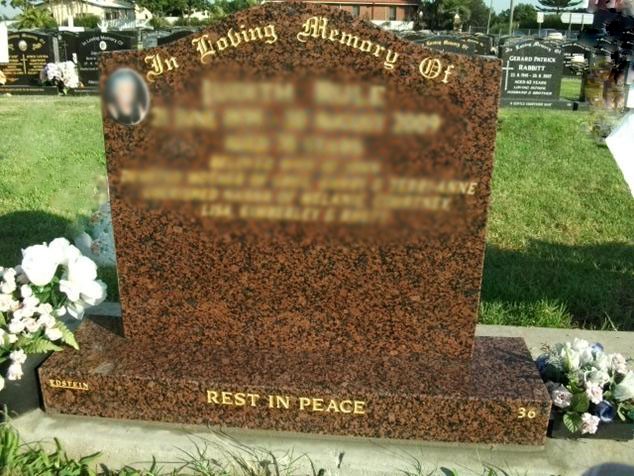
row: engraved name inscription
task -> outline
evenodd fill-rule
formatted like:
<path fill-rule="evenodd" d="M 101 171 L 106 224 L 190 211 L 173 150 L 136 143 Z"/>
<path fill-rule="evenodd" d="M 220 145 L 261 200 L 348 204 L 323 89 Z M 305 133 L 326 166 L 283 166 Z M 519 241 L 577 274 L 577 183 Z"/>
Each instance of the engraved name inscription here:
<path fill-rule="evenodd" d="M 48 385 L 53 388 L 60 388 L 73 390 L 84 391 L 88 391 L 89 387 L 88 383 L 76 381 L 68 380 L 53 379 L 49 379 Z"/>

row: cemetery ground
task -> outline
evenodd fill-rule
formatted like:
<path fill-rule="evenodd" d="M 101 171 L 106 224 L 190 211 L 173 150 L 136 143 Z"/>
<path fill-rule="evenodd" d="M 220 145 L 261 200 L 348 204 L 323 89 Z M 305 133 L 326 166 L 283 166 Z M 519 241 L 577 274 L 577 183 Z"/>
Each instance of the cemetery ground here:
<path fill-rule="evenodd" d="M 634 331 L 634 202 L 607 148 L 595 143 L 587 132 L 590 116 L 585 112 L 502 109 L 499 118 L 496 158 L 493 181 L 492 209 L 489 219 L 480 322 L 488 324 L 553 327 L 573 327 Z M 1 97 L 0 110 L 3 133 L 0 137 L 0 225 L 6 238 L 0 242 L 0 265 L 12 265 L 19 261 L 21 247 L 63 235 L 71 235 L 105 197 L 105 163 L 99 103 L 96 97 L 22 97 Z M 109 286 L 111 300 L 116 300 L 116 278 L 113 270 L 101 270 Z"/>

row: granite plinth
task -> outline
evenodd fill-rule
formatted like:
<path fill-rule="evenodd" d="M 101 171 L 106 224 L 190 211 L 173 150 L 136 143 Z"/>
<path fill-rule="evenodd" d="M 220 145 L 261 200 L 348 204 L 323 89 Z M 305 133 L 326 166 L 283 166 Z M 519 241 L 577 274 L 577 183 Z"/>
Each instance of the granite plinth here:
<path fill-rule="evenodd" d="M 477 337 L 472 361 L 430 359 L 420 354 L 401 355 L 356 353 L 338 354 L 324 350 L 311 352 L 278 352 L 214 346 L 183 345 L 172 348 L 130 341 L 93 321 L 86 321 L 77 333 L 81 350 L 54 354 L 39 370 L 45 407 L 49 412 L 117 418 L 356 436 L 465 442 L 539 445 L 544 443 L 550 408 L 549 397 L 522 338 Z"/>
<path fill-rule="evenodd" d="M 7 86 L 0 86 L 0 94 L 21 95 L 55 95 L 59 94 L 59 90 L 54 86 L 22 85 L 9 85 Z"/>
<path fill-rule="evenodd" d="M 524 107 L 548 109 L 561 110 L 578 110 L 577 102 L 562 99 L 548 100 L 525 98 L 520 97 L 514 98 L 503 97 L 501 100 L 501 105 L 505 107 Z"/>

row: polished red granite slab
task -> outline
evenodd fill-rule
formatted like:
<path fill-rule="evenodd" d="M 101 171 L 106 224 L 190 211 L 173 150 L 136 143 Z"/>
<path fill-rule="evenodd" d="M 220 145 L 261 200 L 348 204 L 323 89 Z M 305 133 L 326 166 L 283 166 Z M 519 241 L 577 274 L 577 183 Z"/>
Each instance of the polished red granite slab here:
<path fill-rule="evenodd" d="M 164 71 L 146 82 L 151 99 L 148 118 L 134 127 L 118 123 L 104 106 L 104 129 L 110 192 L 125 335 L 136 340 L 192 340 L 289 352 L 299 348 L 308 352 L 325 347 L 342 352 L 413 352 L 465 357 L 471 354 L 478 309 L 499 91 L 500 63 L 495 59 L 437 53 L 403 39 L 343 11 L 301 2 L 268 3 L 231 16 L 198 34 L 156 49 L 103 55 L 102 87 L 120 67 L 131 68 L 145 78 L 158 54 Z M 230 151 L 226 139 L 237 130 L 255 135 L 263 133 L 277 145 L 278 134 L 299 134 L 300 138 L 361 140 L 361 154 L 320 152 L 307 157 L 320 167 L 331 159 L 341 164 L 370 162 L 378 167 L 368 199 L 387 192 L 389 178 L 474 182 L 473 193 L 421 192 L 415 199 L 452 199 L 451 209 L 438 212 L 410 206 L 391 212 L 385 223 L 343 223 L 322 218 L 313 220 L 273 220 L 213 217 L 201 211 L 219 203 L 204 199 L 176 200 L 156 198 L 172 181 L 153 188 L 151 200 L 135 179 L 142 171 L 157 168 L 196 174 L 196 183 L 209 169 L 210 157 L 220 154 L 234 164 L 240 159 L 274 160 L 276 164 L 270 180 L 281 179 L 280 161 L 304 156 L 306 149 L 290 155 L 278 146 L 257 155 Z M 230 106 L 264 109 L 268 121 L 261 127 L 211 126 L 230 107 L 216 99 L 230 79 L 246 91 L 253 80 L 294 87 L 293 102 L 274 104 L 252 101 L 245 105 L 232 96 Z M 388 125 L 374 132 L 308 129 L 300 133 L 284 122 L 287 112 L 296 110 L 353 115 L 343 121 L 331 119 L 341 127 L 363 123 L 361 115 L 379 114 Z M 334 93 L 327 98 L 332 101 L 348 97 L 368 99 L 370 86 L 383 88 L 384 102 L 375 107 L 357 104 L 317 104 L 312 92 L 316 81 L 327 79 L 339 87 L 358 86 L 360 91 Z M 200 59 L 200 41 L 207 39 L 215 45 L 232 32 L 274 25 L 276 42 L 251 41 Z M 353 34 L 347 43 L 316 37 L 297 39 L 309 19 L 326 19 L 328 32 Z M 198 114 L 206 118 L 199 127 L 163 127 L 174 117 L 191 118 Z M 399 56 L 390 70 L 384 65 L 387 50 Z M 362 44 L 383 48 L 378 56 L 360 50 Z M 259 206 L 270 212 L 276 204 L 249 202 L 244 208 Z M 417 122 L 422 121 L 423 133 L 402 132 Z M 269 182 L 260 192 L 284 195 Z M 302 191 L 303 197 L 320 188 L 313 182 Z M 173 57 L 179 67 L 167 71 L 165 61 Z M 288 206 L 307 211 L 296 196 Z M 358 206 L 352 211 L 361 215 L 370 209 Z M 401 190 L 394 199 L 412 198 Z M 252 175 L 258 164 L 240 172 Z M 194 182 L 179 184 L 179 191 Z M 335 178 L 346 180 L 341 170 Z"/>
<path fill-rule="evenodd" d="M 477 337 L 473 359 L 469 362 L 444 359 L 431 360 L 420 354 L 393 356 L 386 354 L 338 354 L 326 351 L 277 353 L 251 349 L 197 345 L 165 347 L 131 342 L 89 320 L 83 324 L 77 335 L 82 349 L 53 355 L 39 371 L 45 405 L 47 412 L 130 419 L 356 436 L 445 441 L 538 445 L 543 444 L 550 410 L 550 399 L 523 341 L 517 338 Z M 252 407 L 249 395 L 258 395 Z M 269 395 L 276 396 L 270 409 Z"/>
<path fill-rule="evenodd" d="M 414 44 L 342 11 L 302 2 L 274 2 L 235 14 L 192 36 L 156 49 L 105 54 L 102 59 L 103 121 L 122 313 L 123 337 L 92 322 L 85 322 L 78 334 L 81 350 L 53 355 L 39 371 L 47 411 L 93 416 L 358 436 L 466 442 L 541 444 L 545 438 L 550 399 L 521 339 L 473 338 L 479 305 L 501 72 L 498 59 L 440 53 Z M 128 96 L 135 89 L 137 108 L 125 112 L 116 95 Z"/>

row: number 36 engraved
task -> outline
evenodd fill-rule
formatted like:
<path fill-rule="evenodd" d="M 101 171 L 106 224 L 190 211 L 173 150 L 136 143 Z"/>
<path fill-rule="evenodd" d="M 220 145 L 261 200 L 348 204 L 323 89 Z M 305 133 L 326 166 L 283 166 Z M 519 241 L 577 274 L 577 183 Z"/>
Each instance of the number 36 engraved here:
<path fill-rule="evenodd" d="M 532 419 L 536 417 L 537 413 L 535 409 L 533 408 L 519 407 L 517 417 L 519 419 L 526 419 L 524 418 Z"/>

